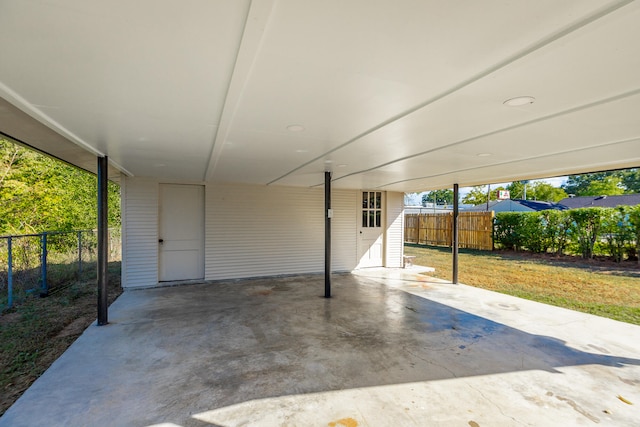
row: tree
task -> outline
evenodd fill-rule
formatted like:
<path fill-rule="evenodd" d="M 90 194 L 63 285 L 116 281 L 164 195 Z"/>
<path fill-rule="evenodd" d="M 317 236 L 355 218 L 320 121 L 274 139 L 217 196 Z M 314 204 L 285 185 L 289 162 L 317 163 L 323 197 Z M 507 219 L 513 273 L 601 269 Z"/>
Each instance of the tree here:
<path fill-rule="evenodd" d="M 453 190 L 449 189 L 443 189 L 441 190 L 431 191 L 427 193 L 422 196 L 422 206 L 426 206 L 428 202 L 429 204 L 434 202 L 438 205 L 448 205 L 453 204 L 454 197 Z"/>
<path fill-rule="evenodd" d="M 622 184 L 625 189 L 625 192 L 630 193 L 640 193 L 640 169 L 636 168 L 623 171 L 622 176 Z"/>
<path fill-rule="evenodd" d="M 608 176 L 612 176 L 614 172 L 598 172 L 596 173 L 592 173 L 572 175 L 568 176 L 567 182 L 562 186 L 566 193 L 571 194 L 578 196 L 587 195 L 584 194 L 592 181 L 597 181 L 602 180 Z"/>
<path fill-rule="evenodd" d="M 613 195 L 620 195 L 624 193 L 624 189 L 622 185 L 621 178 L 616 176 L 607 176 L 601 180 L 595 181 L 590 182 L 586 189 L 579 195 L 590 196 Z"/>
<path fill-rule="evenodd" d="M 529 181 L 515 181 L 508 185 L 507 185 L 506 189 L 509 190 L 511 199 L 525 199 L 525 185 L 527 185 Z M 531 198 L 527 194 L 527 198 L 529 199 Z"/>
<path fill-rule="evenodd" d="M 478 205 L 487 203 L 487 196 L 488 186 L 475 186 L 466 194 L 462 200 L 462 203 L 469 204 Z M 506 189 L 501 186 L 495 188 L 491 188 L 490 196 L 490 200 L 496 200 L 498 191 Z"/>
<path fill-rule="evenodd" d="M 567 197 L 568 197 L 567 193 L 561 188 L 554 187 L 548 183 L 542 182 L 535 182 L 527 192 L 528 198 L 531 193 L 532 198 L 535 200 L 551 202 L 557 202 Z"/>
<path fill-rule="evenodd" d="M 616 195 L 627 193 L 640 193 L 640 169 L 636 168 L 631 169 L 612 171 L 572 175 L 569 176 L 567 182 L 563 185 L 563 189 L 569 194 L 573 194 L 577 196 Z"/>
<path fill-rule="evenodd" d="M 52 230 L 67 230 L 87 228 L 95 228 L 97 221 L 97 179 L 94 175 L 49 157 L 18 146 L 9 141 L 0 139 L 0 234 L 18 234 L 33 233 Z M 109 218 L 109 226 L 120 227 L 119 185 L 110 182 L 108 186 Z"/>

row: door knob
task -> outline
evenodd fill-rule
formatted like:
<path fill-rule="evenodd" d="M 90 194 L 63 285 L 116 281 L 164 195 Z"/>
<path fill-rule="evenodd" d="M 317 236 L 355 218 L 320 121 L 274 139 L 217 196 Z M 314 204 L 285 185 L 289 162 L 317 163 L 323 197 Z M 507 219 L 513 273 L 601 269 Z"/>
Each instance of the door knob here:
<path fill-rule="evenodd" d="M 158 241 L 161 245 L 164 241 L 163 239 L 159 239 Z"/>

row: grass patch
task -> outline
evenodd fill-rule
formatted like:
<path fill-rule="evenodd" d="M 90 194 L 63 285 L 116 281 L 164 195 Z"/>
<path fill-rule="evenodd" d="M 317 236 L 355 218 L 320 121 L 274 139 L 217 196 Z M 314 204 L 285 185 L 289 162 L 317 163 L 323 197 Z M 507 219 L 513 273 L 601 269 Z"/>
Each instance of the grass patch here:
<path fill-rule="evenodd" d="M 458 278 L 461 283 L 544 303 L 640 325 L 640 269 L 637 264 L 599 263 L 571 260 L 565 258 L 540 257 L 525 253 L 486 252 L 482 251 L 460 250 Z M 430 275 L 450 281 L 452 277 L 452 264 L 451 249 L 407 244 L 405 248 L 405 255 L 416 255 L 415 264 L 433 267 L 437 270 Z"/>
<path fill-rule="evenodd" d="M 4 413 L 9 407 L 76 339 L 96 319 L 97 301 L 97 288 L 94 269 L 86 272 L 79 280 L 74 280 L 58 287 L 55 292 L 44 298 L 40 298 L 36 293 L 26 297 L 20 304 L 4 312 L 0 316 L 0 415 Z M 120 262 L 111 262 L 109 266 L 108 300 L 110 305 L 121 292 L 120 279 Z"/>

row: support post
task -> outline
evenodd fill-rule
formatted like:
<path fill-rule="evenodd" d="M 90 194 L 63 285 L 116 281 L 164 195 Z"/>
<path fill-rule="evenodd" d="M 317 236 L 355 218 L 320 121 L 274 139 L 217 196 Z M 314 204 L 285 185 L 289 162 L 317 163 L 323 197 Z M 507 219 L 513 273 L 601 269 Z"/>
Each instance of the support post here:
<path fill-rule="evenodd" d="M 458 284 L 458 220 L 459 208 L 458 204 L 459 194 L 459 187 L 456 182 L 453 189 L 454 194 L 453 197 L 453 207 L 452 230 L 452 245 L 453 261 L 453 265 L 452 272 L 453 270 L 452 284 Z"/>
<path fill-rule="evenodd" d="M 107 191 L 108 177 L 107 173 L 108 169 L 108 159 L 106 156 L 97 158 L 97 179 L 97 199 L 98 220 L 97 229 L 97 248 L 98 252 L 97 267 L 98 270 L 97 275 L 98 294 L 97 309 L 97 324 L 100 326 L 108 324 L 108 309 L 107 286 L 107 253 L 108 205 Z"/>
<path fill-rule="evenodd" d="M 325 199 L 325 291 L 324 298 L 331 298 L 331 219 L 332 215 L 331 204 L 331 172 L 325 171 L 324 179 Z"/>
<path fill-rule="evenodd" d="M 12 238 L 10 235 L 7 240 L 8 248 L 8 293 L 7 308 L 11 308 L 13 304 L 13 283 L 12 260 Z"/>

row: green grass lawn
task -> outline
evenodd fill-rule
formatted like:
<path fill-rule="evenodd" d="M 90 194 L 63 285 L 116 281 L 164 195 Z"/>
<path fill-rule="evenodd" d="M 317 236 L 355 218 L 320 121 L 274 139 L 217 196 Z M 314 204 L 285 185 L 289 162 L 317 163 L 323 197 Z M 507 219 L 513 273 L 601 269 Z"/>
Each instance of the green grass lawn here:
<path fill-rule="evenodd" d="M 628 262 L 624 264 L 570 261 L 565 258 L 539 257 L 528 254 L 460 250 L 458 277 L 460 283 L 566 308 L 640 325 L 640 267 L 636 264 Z M 452 277 L 452 257 L 450 248 L 429 247 L 406 244 L 405 255 L 414 255 L 416 265 L 433 267 L 437 270 L 430 275 L 450 281 Z"/>

